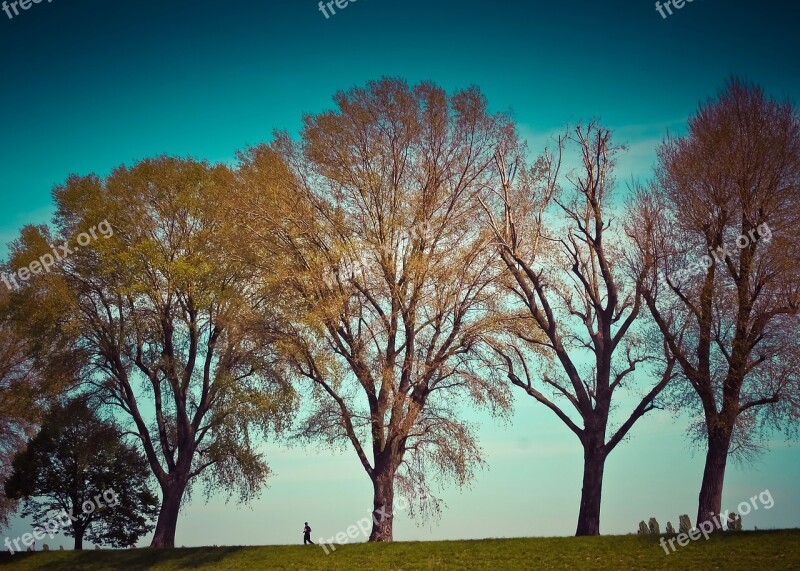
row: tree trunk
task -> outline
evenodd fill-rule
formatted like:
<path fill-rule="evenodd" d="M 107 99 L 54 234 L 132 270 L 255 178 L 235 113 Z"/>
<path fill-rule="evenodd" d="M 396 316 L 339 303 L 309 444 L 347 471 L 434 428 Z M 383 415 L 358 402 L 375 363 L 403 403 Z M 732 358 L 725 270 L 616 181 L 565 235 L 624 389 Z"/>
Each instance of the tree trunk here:
<path fill-rule="evenodd" d="M 163 548 L 170 548 L 174 547 L 175 536 L 179 512 L 183 495 L 186 489 L 186 483 L 181 480 L 174 480 L 162 487 L 162 493 L 163 497 L 154 535 L 150 547 Z"/>
<path fill-rule="evenodd" d="M 372 516 L 373 518 L 373 524 L 372 531 L 369 538 L 370 542 L 393 542 L 393 514 L 394 492 L 394 480 L 395 474 L 393 469 L 388 466 L 374 473 L 373 480 L 374 495 Z"/>
<path fill-rule="evenodd" d="M 699 495 L 699 502 L 696 526 L 699 526 L 702 522 L 709 521 L 713 523 L 715 529 L 720 529 L 726 522 L 716 522 L 714 517 L 722 512 L 722 496 L 724 479 L 731 438 L 731 429 L 723 428 L 709 433 L 708 447 L 702 483 Z"/>
<path fill-rule="evenodd" d="M 83 541 L 84 529 L 77 529 L 73 526 L 74 540 L 74 550 L 83 550 Z"/>
<path fill-rule="evenodd" d="M 580 508 L 577 525 L 576 536 L 594 536 L 600 534 L 600 519 L 601 501 L 604 467 L 606 457 L 601 444 L 593 441 L 584 444 L 584 472 Z"/>

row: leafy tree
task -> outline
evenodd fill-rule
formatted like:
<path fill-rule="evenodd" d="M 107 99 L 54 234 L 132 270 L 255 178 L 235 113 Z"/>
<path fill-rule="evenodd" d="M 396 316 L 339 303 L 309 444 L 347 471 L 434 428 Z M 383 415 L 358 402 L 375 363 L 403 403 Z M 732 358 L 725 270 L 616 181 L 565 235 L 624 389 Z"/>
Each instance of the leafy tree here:
<path fill-rule="evenodd" d="M 59 345 L 44 327 L 41 317 L 49 313 L 47 308 L 39 308 L 22 320 L 18 312 L 21 306 L 30 304 L 20 302 L 24 294 L 13 293 L 4 286 L 0 286 L 0 483 L 11 474 L 13 456 L 24 447 L 26 439 L 33 436 L 49 401 L 55 397 L 74 380 L 74 364 L 79 358 L 77 353 Z M 0 526 L 8 525 L 8 517 L 17 509 L 17 501 L 6 497 L 0 487 Z M 7 267 L 4 263 L 0 268 L 0 273 L 5 273 Z M 38 341 L 31 340 L 35 331 Z"/>
<path fill-rule="evenodd" d="M 505 388 L 489 380 L 479 341 L 495 327 L 496 273 L 485 233 L 480 229 L 477 195 L 483 185 L 495 182 L 493 151 L 510 133 L 506 117 L 488 113 L 484 97 L 475 88 L 449 95 L 429 82 L 410 87 L 400 80 L 385 79 L 335 95 L 337 110 L 306 117 L 300 142 L 280 135 L 271 147 L 261 146 L 244 152 L 233 207 L 244 228 L 240 243 L 249 247 L 261 270 L 261 286 L 282 310 L 282 317 L 264 325 L 281 349 L 288 375 L 307 384 L 315 409 L 302 423 L 302 435 L 312 440 L 351 446 L 373 487 L 373 526 L 369 541 L 392 541 L 396 487 L 426 514 L 437 514 L 438 501 L 427 493 L 429 478 L 452 479 L 463 485 L 483 459 L 470 425 L 462 419 L 462 406 L 471 401 L 502 413 L 509 405 Z"/>
<path fill-rule="evenodd" d="M 82 549 L 84 538 L 95 544 L 122 547 L 133 545 L 140 537 L 154 529 L 151 521 L 157 513 L 158 500 L 148 487 L 149 470 L 146 461 L 136 449 L 120 442 L 116 426 L 102 420 L 82 397 L 49 411 L 44 418 L 40 431 L 13 460 L 13 472 L 4 485 L 8 497 L 26 500 L 21 515 L 33 517 L 35 524 L 50 532 L 56 527 L 52 522 L 69 525 L 63 531 L 74 539 L 75 550 Z"/>
<path fill-rule="evenodd" d="M 257 445 L 259 437 L 281 428 L 294 403 L 293 393 L 273 371 L 271 346 L 262 342 L 260 322 L 252 317 L 260 302 L 254 298 L 250 263 L 229 250 L 236 241 L 236 221 L 223 218 L 221 200 L 232 188 L 232 173 L 224 166 L 164 157 L 117 169 L 106 178 L 72 176 L 54 191 L 57 208 L 53 237 L 42 231 L 20 243 L 15 251 L 20 265 L 42 255 L 48 243 L 69 245 L 72 252 L 47 274 L 32 277 L 23 288 L 49 307 L 58 308 L 59 336 L 81 347 L 88 357 L 80 363 L 85 386 L 123 414 L 115 416 L 140 443 L 161 491 L 161 506 L 152 542 L 153 547 L 173 547 L 180 506 L 191 494 L 193 483 L 200 481 L 209 493 L 221 489 L 249 501 L 261 488 L 270 470 Z M 96 237 L 75 248 L 93 227 Z"/>
<path fill-rule="evenodd" d="M 3 320 L 0 324 L 0 482 L 11 475 L 13 456 L 24 447 L 26 437 L 32 434 L 39 413 L 36 395 L 32 393 L 32 386 L 29 375 L 29 364 L 23 349 L 24 345 L 14 334 L 13 329 L 7 321 Z M 17 503 L 14 499 L 7 497 L 4 491 L 0 494 L 0 525 L 7 525 L 9 516 L 16 511 Z"/>
<path fill-rule="evenodd" d="M 496 253 L 506 273 L 508 291 L 506 335 L 491 342 L 494 349 L 502 358 L 509 381 L 552 411 L 578 437 L 583 448 L 584 471 L 576 535 L 599 535 L 604 467 L 608 457 L 642 416 L 656 407 L 656 399 L 672 377 L 673 362 L 659 363 L 660 349 L 641 320 L 642 299 L 636 277 L 631 275 L 624 254 L 626 245 L 611 208 L 614 185 L 613 169 L 620 147 L 613 145 L 610 131 L 594 123 L 576 127 L 571 137 L 559 139 L 558 155 L 547 152 L 528 170 L 520 148 L 501 149 L 496 158 L 503 177 L 502 184 L 488 190 L 481 199 L 497 246 Z M 627 389 L 636 396 L 636 405 L 618 425 L 613 426 L 614 397 Z M 567 176 L 567 189 L 561 188 L 562 149 L 569 142 L 578 149 L 578 167 Z M 662 374 L 653 382 L 634 382 L 636 374 L 662 364 Z"/>
<path fill-rule="evenodd" d="M 707 449 L 696 522 L 714 521 L 713 516 L 720 513 L 725 471 L 730 453 L 746 459 L 759 450 L 762 436 L 773 428 L 796 430 L 800 401 L 800 346 L 798 342 L 800 299 L 800 178 L 800 115 L 792 102 L 769 99 L 761 88 L 733 78 L 717 99 L 703 104 L 689 122 L 688 134 L 666 140 L 660 148 L 657 175 L 650 187 L 640 189 L 632 207 L 630 233 L 636 238 L 639 266 L 643 273 L 643 296 L 685 381 L 676 385 L 676 405 L 702 419 L 692 428 L 695 436 Z"/>

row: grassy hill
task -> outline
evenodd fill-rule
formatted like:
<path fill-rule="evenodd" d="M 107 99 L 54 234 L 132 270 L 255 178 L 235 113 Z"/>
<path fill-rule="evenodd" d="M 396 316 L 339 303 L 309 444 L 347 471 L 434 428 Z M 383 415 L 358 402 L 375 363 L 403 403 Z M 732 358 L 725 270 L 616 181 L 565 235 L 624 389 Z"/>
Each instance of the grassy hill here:
<path fill-rule="evenodd" d="M 654 538 L 633 535 L 584 538 L 536 538 L 433 542 L 401 542 L 390 544 L 357 544 L 340 546 L 328 555 L 318 546 L 213 547 L 166 550 L 139 549 L 135 550 L 63 551 L 0 555 L 0 571 L 90 571 L 113 570 L 142 571 L 146 570 L 239 571 L 272 569 L 291 570 L 348 570 L 361 569 L 378 570 L 483 569 L 497 571 L 520 569 L 787 569 L 800 569 L 800 530 L 722 533 L 706 541 L 702 538 L 668 555 Z"/>

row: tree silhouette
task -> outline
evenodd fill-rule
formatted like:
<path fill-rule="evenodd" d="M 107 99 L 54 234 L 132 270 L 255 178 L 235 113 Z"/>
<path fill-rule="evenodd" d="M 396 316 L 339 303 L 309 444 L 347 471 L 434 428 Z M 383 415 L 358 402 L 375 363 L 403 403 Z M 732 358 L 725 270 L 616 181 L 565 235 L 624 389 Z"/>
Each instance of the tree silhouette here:
<path fill-rule="evenodd" d="M 503 357 L 505 372 L 511 383 L 552 411 L 580 440 L 584 453 L 584 472 L 576 535 L 599 535 L 604 466 L 609 455 L 642 416 L 654 408 L 656 398 L 672 378 L 673 363 L 668 360 L 655 382 L 647 383 L 634 408 L 615 426 L 611 426 L 614 395 L 633 385 L 634 373 L 658 364 L 662 349 L 653 342 L 640 318 L 642 300 L 636 277 L 631 275 L 623 254 L 625 246 L 609 206 L 614 186 L 613 170 L 619 147 L 612 144 L 610 131 L 596 124 L 576 127 L 569 140 L 578 148 L 579 166 L 568 177 L 569 189 L 560 189 L 559 176 L 565 139 L 560 139 L 558 154 L 544 153 L 529 170 L 517 168 L 525 164 L 517 149 L 501 149 L 497 156 L 504 184 L 489 190 L 481 199 L 497 245 L 496 254 L 507 273 L 509 297 L 505 317 L 507 336 L 492 342 L 493 349 Z M 540 358 L 541 379 L 537 373 L 536 356 Z M 519 181 L 512 180 L 514 171 L 519 172 Z M 563 216 L 564 226 L 556 223 Z"/>
<path fill-rule="evenodd" d="M 158 500 L 148 487 L 149 472 L 146 460 L 132 447 L 121 442 L 117 426 L 100 419 L 84 398 L 78 398 L 62 406 L 56 406 L 45 415 L 40 431 L 13 460 L 13 472 L 4 485 L 8 497 L 26 500 L 21 515 L 33 517 L 35 524 L 48 531 L 56 527 L 48 522 L 55 522 L 64 527 L 64 532 L 74 538 L 74 549 L 82 549 L 84 538 L 97 545 L 125 547 L 135 544 L 138 538 L 154 529 L 151 521 L 157 513 Z"/>

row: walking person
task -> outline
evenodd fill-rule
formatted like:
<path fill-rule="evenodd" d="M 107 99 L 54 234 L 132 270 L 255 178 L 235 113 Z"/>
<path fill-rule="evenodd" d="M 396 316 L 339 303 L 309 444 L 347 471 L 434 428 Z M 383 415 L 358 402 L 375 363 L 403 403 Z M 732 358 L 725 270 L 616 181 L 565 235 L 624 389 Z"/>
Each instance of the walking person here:
<path fill-rule="evenodd" d="M 312 530 L 309 525 L 308 522 L 305 522 L 303 531 L 304 539 L 304 545 L 309 544 L 314 545 L 313 541 L 311 539 L 310 535 Z"/>

